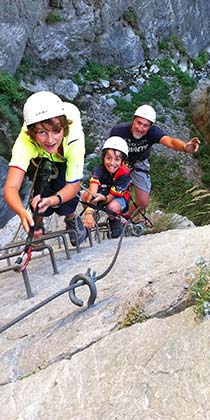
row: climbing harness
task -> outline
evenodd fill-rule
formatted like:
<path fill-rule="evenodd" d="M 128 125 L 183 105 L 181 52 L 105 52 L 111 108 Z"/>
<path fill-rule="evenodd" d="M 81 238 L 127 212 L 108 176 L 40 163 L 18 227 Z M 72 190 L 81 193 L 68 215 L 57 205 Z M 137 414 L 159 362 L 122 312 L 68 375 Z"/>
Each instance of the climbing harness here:
<path fill-rule="evenodd" d="M 56 179 L 58 175 L 58 169 L 52 162 L 47 159 L 43 158 L 39 158 L 38 163 L 33 160 L 32 164 L 36 168 L 34 172 L 32 182 L 32 186 L 30 190 L 30 194 L 29 199 L 27 205 L 28 206 L 32 198 L 33 189 L 39 173 L 42 180 L 40 187 L 40 198 L 42 195 L 48 182 L 49 182 L 53 179 Z M 27 266 L 31 258 L 32 250 L 32 241 L 34 233 L 37 223 L 38 215 L 39 217 L 38 210 L 38 206 L 41 200 L 37 204 L 33 214 L 34 226 L 30 227 L 29 231 L 24 248 L 21 254 L 17 259 L 15 263 L 14 271 L 18 271 L 20 272 L 24 270 Z M 13 240 L 14 242 L 17 232 Z"/>
<path fill-rule="evenodd" d="M 31 164 L 36 168 L 32 171 L 29 171 L 31 175 L 31 179 L 32 183 L 30 188 L 29 197 L 26 204 L 25 208 L 27 209 L 32 199 L 35 184 L 39 172 L 42 167 L 45 166 L 45 170 L 43 174 L 45 182 L 50 182 L 51 179 L 56 179 L 58 175 L 58 168 L 50 161 L 42 157 L 37 160 L 38 159 L 32 159 Z M 21 221 L 20 223 L 11 242 L 13 243 L 17 237 L 21 227 Z M 48 164 L 48 171 L 45 164 L 44 166 L 44 160 L 49 162 Z M 50 162 L 51 165 L 49 165 Z"/>

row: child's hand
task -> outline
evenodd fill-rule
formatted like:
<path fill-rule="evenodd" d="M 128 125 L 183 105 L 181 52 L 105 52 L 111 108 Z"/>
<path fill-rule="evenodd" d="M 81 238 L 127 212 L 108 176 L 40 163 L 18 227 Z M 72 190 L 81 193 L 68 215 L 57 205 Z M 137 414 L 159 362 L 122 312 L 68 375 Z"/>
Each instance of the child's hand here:
<path fill-rule="evenodd" d="M 88 212 L 90 213 L 86 213 L 84 219 L 84 226 L 90 229 L 95 227 L 95 220 L 93 214 L 93 212 Z"/>
<path fill-rule="evenodd" d="M 97 203 L 102 201 L 106 201 L 106 198 L 103 194 L 97 193 L 95 197 L 91 202 L 93 204 L 97 204 Z"/>

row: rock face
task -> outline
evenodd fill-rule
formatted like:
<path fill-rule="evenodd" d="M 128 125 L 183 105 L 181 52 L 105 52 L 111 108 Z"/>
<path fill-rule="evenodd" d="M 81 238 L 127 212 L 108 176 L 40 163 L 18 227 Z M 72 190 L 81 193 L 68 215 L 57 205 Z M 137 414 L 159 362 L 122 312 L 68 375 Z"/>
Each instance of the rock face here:
<path fill-rule="evenodd" d="M 192 92 L 190 99 L 190 110 L 192 114 L 194 124 L 196 125 L 205 138 L 205 141 L 210 144 L 210 81 L 206 80 L 199 83 L 197 88 Z"/>
<path fill-rule="evenodd" d="M 76 2 L 70 2 L 66 0 L 49 2 L 45 0 L 40 0 L 27 2 L 23 0 L 5 1 L 1 3 L 0 31 L 1 49 L 0 68 L 14 74 L 23 56 L 31 56 L 33 66 L 42 68 L 45 73 L 50 71 L 62 78 L 66 74 L 74 74 L 88 61 L 95 61 L 101 64 L 129 67 L 142 65 L 147 57 L 153 58 L 158 53 L 158 43 L 164 38 L 171 35 L 176 35 L 181 38 L 189 54 L 195 56 L 209 45 L 209 37 L 208 33 L 210 14 L 209 6 L 206 2 L 186 0 L 180 0 L 178 5 L 176 0 L 164 0 L 160 3 L 153 0 L 148 2 L 136 0 L 129 1 L 125 0 L 114 2 L 112 0 L 91 2 L 87 0 L 80 0 Z M 49 12 L 54 20 L 52 24 L 49 20 Z"/>
<path fill-rule="evenodd" d="M 209 240 L 210 226 L 175 230 L 137 238 L 131 237 L 124 238 L 119 255 L 111 271 L 96 283 L 98 295 L 94 305 L 89 308 L 73 306 L 65 293 L 1 334 L 0 347 L 0 393 L 1 417 L 5 420 L 14 420 L 22 418 L 26 420 L 98 420 L 101 416 L 106 420 L 140 420 L 156 420 L 205 419 L 210 413 L 209 365 L 209 321 L 197 322 L 192 308 L 187 309 L 184 297 L 198 269 L 197 265 L 200 260 L 209 265 Z M 2 326 L 44 299 L 67 286 L 76 273 L 85 273 L 89 266 L 98 276 L 102 275 L 110 264 L 119 240 L 97 242 L 91 249 L 85 242 L 79 255 L 71 249 L 72 259 L 66 261 L 63 249 L 57 248 L 56 257 L 60 273 L 54 277 L 47 256 L 34 257 L 30 263 L 30 280 L 35 297 L 26 300 L 23 280 L 20 273 L 1 274 L 0 311 Z M 141 324 L 137 324 L 125 329 L 118 328 L 131 309 L 136 307 L 141 308 L 152 318 Z M 77 293 L 86 303 L 88 296 L 87 291 L 83 288 Z"/>

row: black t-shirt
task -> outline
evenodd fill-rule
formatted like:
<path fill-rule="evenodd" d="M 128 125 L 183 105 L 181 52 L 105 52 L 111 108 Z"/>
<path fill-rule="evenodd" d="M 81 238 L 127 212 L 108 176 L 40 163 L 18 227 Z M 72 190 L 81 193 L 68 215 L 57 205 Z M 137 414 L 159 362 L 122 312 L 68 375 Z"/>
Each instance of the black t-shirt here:
<path fill-rule="evenodd" d="M 98 184 L 98 192 L 106 196 L 110 193 L 117 197 L 124 197 L 127 202 L 130 198 L 129 188 L 130 182 L 130 171 L 128 167 L 122 164 L 119 169 L 113 174 L 109 174 L 104 165 L 102 164 L 93 168 L 92 173 L 90 180 L 90 184 L 92 182 Z"/>
<path fill-rule="evenodd" d="M 132 123 L 120 123 L 112 128 L 111 133 L 110 131 L 110 136 L 119 136 L 126 140 L 129 149 L 128 162 L 132 164 L 138 161 L 142 161 L 148 158 L 150 155 L 151 148 L 153 144 L 158 143 L 163 136 L 167 134 L 161 129 L 157 126 L 153 124 L 150 128 L 147 134 L 140 139 L 135 139 L 132 134 L 131 129 Z"/>

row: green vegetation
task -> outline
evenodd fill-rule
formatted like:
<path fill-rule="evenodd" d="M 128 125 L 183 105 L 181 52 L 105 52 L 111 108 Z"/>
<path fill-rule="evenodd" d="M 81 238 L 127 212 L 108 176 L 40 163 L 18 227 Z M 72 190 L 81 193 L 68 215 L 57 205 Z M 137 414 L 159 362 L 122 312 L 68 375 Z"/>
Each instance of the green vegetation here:
<path fill-rule="evenodd" d="M 21 61 L 20 65 L 16 73 L 16 78 L 18 81 L 21 77 L 23 75 L 27 74 L 31 70 L 32 64 L 32 58 L 29 56 L 24 56 Z"/>
<path fill-rule="evenodd" d="M 102 162 L 101 163 L 101 158 L 99 157 L 98 157 L 91 159 L 91 160 L 88 165 L 87 168 L 90 172 L 91 172 L 94 167 L 101 164 Z"/>
<path fill-rule="evenodd" d="M 207 63 L 208 63 L 210 56 L 208 52 L 204 50 L 204 51 L 201 52 L 197 58 L 193 58 L 192 61 L 195 69 L 198 70 L 202 70 Z"/>
<path fill-rule="evenodd" d="M 159 42 L 158 47 L 159 45 L 159 50 L 162 51 L 167 52 L 172 56 L 174 55 L 174 51 L 179 51 L 180 54 L 186 55 L 186 49 L 184 45 L 182 40 L 178 37 L 174 35 L 166 37 L 164 39 Z"/>
<path fill-rule="evenodd" d="M 139 93 L 133 94 L 133 102 L 135 106 L 139 106 L 139 103 L 147 103 L 151 101 L 154 106 L 156 106 L 158 102 L 162 104 L 163 106 L 168 107 L 172 105 L 172 101 L 170 97 L 170 87 L 168 83 L 162 79 L 157 75 L 152 75 L 150 78 L 149 83 L 144 85 L 140 91 Z"/>
<path fill-rule="evenodd" d="M 85 64 L 85 65 L 81 70 L 81 72 L 85 80 L 94 81 L 98 81 L 101 79 L 109 79 L 114 73 L 116 71 L 116 67 L 112 66 L 102 66 L 99 64 L 93 62 L 89 62 Z"/>
<path fill-rule="evenodd" d="M 174 212 L 185 216 L 196 225 L 204 225 L 210 223 L 210 205 L 209 203 L 210 193 L 205 186 L 198 185 L 194 185 L 183 177 L 183 169 L 177 156 L 172 159 L 169 159 L 166 154 L 157 155 L 157 153 L 153 153 L 150 159 L 151 165 L 152 191 L 151 197 L 152 202 L 158 203 L 158 208 L 163 211 L 170 213 Z"/>
<path fill-rule="evenodd" d="M 64 21 L 64 18 L 57 13 L 50 11 L 47 15 L 45 20 L 48 25 L 51 25 L 56 24 L 60 22 Z"/>
<path fill-rule="evenodd" d="M 168 37 L 165 38 L 158 42 L 158 46 L 160 51 L 166 51 L 166 52 L 170 51 L 171 47 L 170 41 Z"/>
<path fill-rule="evenodd" d="M 165 153 L 158 154 L 153 152 L 150 159 L 151 167 L 152 190 L 152 194 L 155 199 L 159 204 L 159 209 L 173 211 L 175 202 L 180 195 L 184 194 L 186 190 L 192 187 L 192 184 L 187 181 L 183 178 L 183 169 L 180 165 L 180 162 L 177 156 L 173 158 L 169 158 Z"/>
<path fill-rule="evenodd" d="M 159 232 L 167 231 L 172 229 L 176 229 L 179 223 L 175 217 L 174 219 L 174 213 L 157 212 L 153 213 L 150 216 L 150 207 L 149 205 L 148 211 L 147 213 L 152 223 L 152 227 L 147 229 L 146 232 L 148 234 L 161 233 Z M 151 205 L 154 206 L 153 200 L 152 199 Z M 158 208 L 157 204 L 155 209 L 157 209 Z"/>
<path fill-rule="evenodd" d="M 96 144 L 88 135 L 89 134 L 86 134 L 85 139 L 85 147 L 86 155 L 93 153 L 95 148 Z"/>
<path fill-rule="evenodd" d="M 190 296 L 192 303 L 195 307 L 193 308 L 197 318 L 201 319 L 202 318 L 206 315 L 208 314 L 208 308 L 210 312 L 210 270 L 203 264 L 199 264 L 198 268 L 198 272 L 195 274 L 195 278 L 191 286 L 190 291 Z"/>
<path fill-rule="evenodd" d="M 132 10 L 134 9 L 128 8 L 123 14 L 122 16 L 125 21 L 135 30 L 137 30 L 138 26 L 137 25 L 137 16 L 135 11 Z"/>
<path fill-rule="evenodd" d="M 121 323 L 119 327 L 119 329 L 125 328 L 130 326 L 136 323 L 140 323 L 144 322 L 150 318 L 150 316 L 149 314 L 145 312 L 145 310 L 137 305 L 135 305 L 135 306 L 129 309 L 124 319 Z"/>
<path fill-rule="evenodd" d="M 189 58 L 185 47 L 184 46 L 183 42 L 179 37 L 175 36 L 171 36 L 165 38 L 159 42 L 158 46 L 160 51 L 163 52 L 168 55 L 168 59 L 173 58 L 176 51 L 178 51 L 182 56 L 186 56 L 188 60 L 188 63 L 190 60 L 193 64 L 193 65 L 196 70 L 203 70 L 203 69 L 208 62 L 210 57 L 210 54 L 205 50 L 201 51 L 201 52 L 198 57 L 194 58 Z"/>
<path fill-rule="evenodd" d="M 195 159 L 197 159 L 200 167 L 203 172 L 203 175 L 201 176 L 201 180 L 203 184 L 204 184 L 206 188 L 210 188 L 210 161 L 209 157 L 210 153 L 210 144 L 205 141 L 205 138 L 195 126 L 192 121 L 192 116 L 190 112 L 186 112 L 185 117 L 185 123 L 190 129 L 190 138 L 197 137 L 195 136 L 199 137 L 201 143 L 200 144 L 199 150 L 194 156 Z"/>
<path fill-rule="evenodd" d="M 117 104 L 114 110 L 115 114 L 120 114 L 121 118 L 121 121 L 128 121 L 132 119 L 134 111 L 141 103 L 149 103 L 155 107 L 156 107 L 157 103 L 161 103 L 165 107 L 169 107 L 172 103 L 170 96 L 170 88 L 169 84 L 160 77 L 156 75 L 152 75 L 147 84 L 144 85 L 138 93 L 132 93 L 132 103 L 125 100 L 119 98 L 115 98 Z"/>
<path fill-rule="evenodd" d="M 84 84 L 85 82 L 85 80 L 83 76 L 79 73 L 77 74 L 76 74 L 72 76 L 71 77 L 72 80 L 75 84 L 80 85 Z"/>
<path fill-rule="evenodd" d="M 125 70 L 116 66 L 108 65 L 110 66 L 103 66 L 97 63 L 93 62 L 87 62 L 83 67 L 78 74 L 75 74 L 72 78 L 73 81 L 79 85 L 83 84 L 87 81 L 93 81 L 97 82 L 101 80 L 101 79 L 105 79 L 108 80 L 116 74 L 120 76 L 125 74 Z"/>
<path fill-rule="evenodd" d="M 159 75 L 163 76 L 167 75 L 168 76 L 175 76 L 176 67 L 173 62 L 172 62 L 170 58 L 167 57 L 160 60 L 155 60 L 152 62 L 158 66 L 160 70 Z"/>
<path fill-rule="evenodd" d="M 24 90 L 21 86 L 17 79 L 11 75 L 5 72 L 0 72 L 0 115 L 3 121 L 9 122 L 11 131 L 12 137 L 16 137 L 20 129 L 21 125 L 17 116 L 17 113 L 14 113 L 13 106 L 20 106 L 22 107 L 24 103 L 26 98 L 26 94 Z M 7 146 L 5 146 L 5 143 L 1 141 L 0 150 L 0 154 L 7 158 L 11 155 L 11 145 L 9 141 L 7 142 Z"/>
<path fill-rule="evenodd" d="M 182 91 L 182 95 L 179 99 L 178 104 L 177 102 L 176 107 L 182 108 L 182 109 L 187 107 L 188 105 L 189 100 L 189 96 L 196 86 L 196 81 L 191 77 L 190 77 L 188 73 L 181 70 L 178 65 L 176 65 L 172 62 L 170 58 L 166 58 L 159 60 L 155 60 L 154 63 L 158 66 L 160 70 L 159 75 L 163 77 L 166 75 L 169 76 L 173 77 L 173 82 L 170 87 L 177 86 L 181 87 Z"/>
<path fill-rule="evenodd" d="M 11 74 L 4 72 L 0 72 L 0 95 L 4 95 L 7 99 L 7 100 L 11 100 L 13 103 L 18 104 L 23 104 L 26 97 L 23 89 L 19 83 Z"/>
<path fill-rule="evenodd" d="M 157 107 L 158 102 L 165 108 L 170 108 L 173 102 L 172 100 L 173 94 L 171 93 L 173 88 L 177 86 L 181 87 L 182 91 L 182 94 L 175 106 L 182 109 L 188 107 L 189 96 L 190 94 L 196 86 L 196 81 L 192 78 L 186 72 L 182 72 L 178 66 L 174 65 L 169 58 L 167 58 L 160 60 L 156 60 L 152 63 L 156 64 L 160 69 L 159 75 L 152 75 L 147 82 L 141 89 L 139 93 L 132 93 L 132 103 L 120 98 L 115 99 L 117 104 L 114 110 L 115 113 L 120 115 L 123 122 L 132 119 L 134 110 L 142 103 L 148 103 L 155 107 Z M 167 81 L 163 79 L 164 75 L 173 77 L 173 82 L 168 83 Z"/>
<path fill-rule="evenodd" d="M 189 103 L 189 96 L 196 86 L 196 81 L 187 74 L 189 73 L 183 72 L 179 69 L 177 69 L 176 72 L 176 74 L 178 82 L 182 89 L 182 96 L 179 101 L 178 103 L 179 107 L 183 109 L 184 108 L 186 109 Z"/>
<path fill-rule="evenodd" d="M 163 58 L 165 59 L 158 60 L 154 60 L 154 62 L 152 62 L 158 66 L 160 70 L 159 74 L 162 76 L 171 76 L 175 79 L 173 83 L 180 85 L 183 91 L 187 96 L 188 94 L 188 98 L 189 100 L 189 95 L 196 86 L 196 82 L 192 77 L 191 78 L 187 72 L 183 72 L 179 67 L 179 66 L 173 63 L 170 58 Z"/>
<path fill-rule="evenodd" d="M 10 124 L 11 129 L 11 133 L 14 138 L 17 136 L 21 126 L 17 117 L 12 111 L 11 107 L 8 100 L 6 96 L 0 95 L 0 115 L 4 120 L 9 122 Z M 6 156 L 7 158 L 10 153 L 9 146 L 8 148 L 9 142 L 8 144 L 6 148 L 5 148 L 3 144 L 1 142 L 0 149 L 0 155 Z"/>
<path fill-rule="evenodd" d="M 210 223 L 210 203 L 209 205 L 210 192 L 203 186 L 195 185 L 183 193 L 181 193 L 177 199 L 172 202 L 170 207 L 174 209 L 172 210 L 187 217 L 196 225 L 205 225 Z"/>
<path fill-rule="evenodd" d="M 198 152 L 195 157 L 199 161 L 199 165 L 203 171 L 202 181 L 206 186 L 206 187 L 210 188 L 210 158 L 209 160 L 210 152 L 210 144 L 208 144 L 203 141 L 201 141 L 200 147 Z"/>

